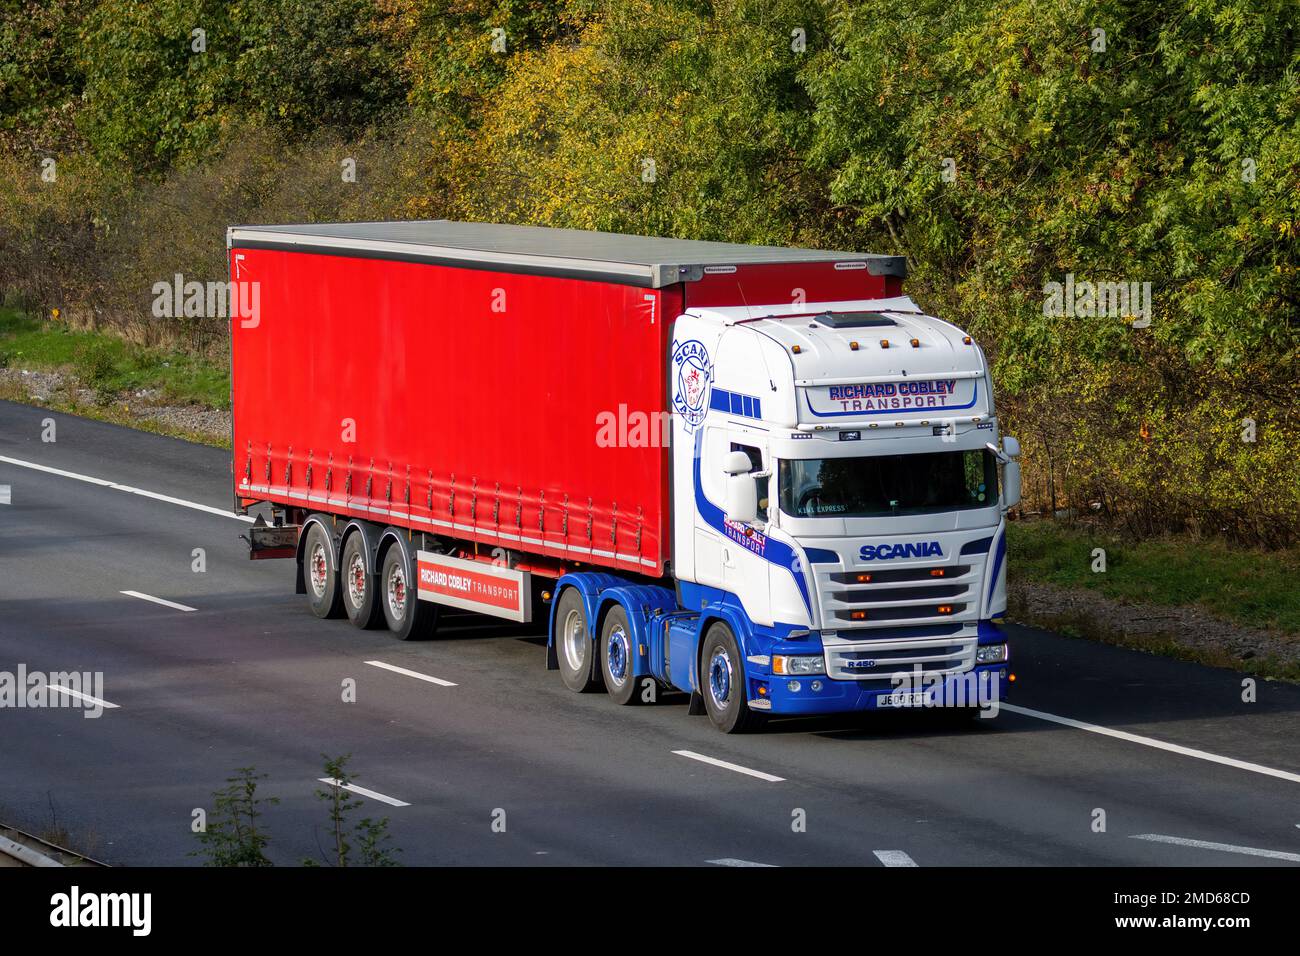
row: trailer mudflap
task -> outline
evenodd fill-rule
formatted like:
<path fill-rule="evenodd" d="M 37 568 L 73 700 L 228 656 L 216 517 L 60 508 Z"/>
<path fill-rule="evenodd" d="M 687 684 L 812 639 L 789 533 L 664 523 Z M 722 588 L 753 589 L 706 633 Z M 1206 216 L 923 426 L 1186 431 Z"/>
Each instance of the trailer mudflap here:
<path fill-rule="evenodd" d="M 249 544 L 250 560 L 296 557 L 298 540 L 301 529 L 299 525 L 254 525 L 249 527 L 248 534 L 240 536 Z"/>
<path fill-rule="evenodd" d="M 420 550 L 417 554 L 418 570 L 418 599 L 424 600 L 526 623 L 533 620 L 531 573 L 495 565 Z"/>

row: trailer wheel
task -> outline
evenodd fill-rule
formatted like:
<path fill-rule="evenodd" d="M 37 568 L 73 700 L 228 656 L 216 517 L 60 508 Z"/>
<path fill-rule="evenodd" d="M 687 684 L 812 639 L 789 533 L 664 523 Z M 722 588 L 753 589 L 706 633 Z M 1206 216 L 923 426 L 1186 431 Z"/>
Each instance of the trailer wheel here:
<path fill-rule="evenodd" d="M 432 636 L 438 618 L 438 605 L 419 600 L 415 572 L 406 550 L 399 543 L 392 543 L 386 551 L 379 579 L 379 599 L 386 624 L 395 637 L 401 640 L 415 640 Z"/>
<path fill-rule="evenodd" d="M 573 692 L 584 693 L 598 688 L 598 681 L 593 663 L 594 653 L 585 607 L 577 588 L 565 588 L 558 602 L 555 614 L 555 629 L 554 638 L 559 668 L 564 685 Z"/>
<path fill-rule="evenodd" d="M 700 676 L 701 691 L 708 715 L 716 728 L 725 733 L 744 733 L 761 725 L 761 716 L 750 709 L 746 700 L 747 686 L 743 661 L 731 630 L 724 622 L 715 622 L 706 633 L 701 659 Z"/>
<path fill-rule="evenodd" d="M 602 676 L 605 687 L 612 700 L 620 706 L 640 703 L 640 692 L 644 679 L 633 676 L 634 666 L 635 644 L 624 607 L 615 604 L 607 613 L 601 631 L 600 643 Z"/>
<path fill-rule="evenodd" d="M 304 581 L 312 612 L 318 617 L 324 619 L 341 617 L 343 613 L 335 548 L 329 532 L 319 523 L 313 523 L 309 526 L 304 547 L 303 572 Z"/>
<path fill-rule="evenodd" d="M 346 539 L 340 561 L 342 602 L 348 617 L 355 626 L 364 629 L 374 628 L 378 624 L 381 614 L 380 604 L 377 598 L 377 578 L 369 568 L 369 558 L 363 537 L 358 533 L 353 533 Z"/>

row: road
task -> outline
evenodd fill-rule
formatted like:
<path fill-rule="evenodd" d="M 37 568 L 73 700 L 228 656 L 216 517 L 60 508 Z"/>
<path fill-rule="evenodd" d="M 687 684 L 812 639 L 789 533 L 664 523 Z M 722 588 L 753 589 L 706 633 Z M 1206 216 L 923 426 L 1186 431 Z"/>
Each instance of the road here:
<path fill-rule="evenodd" d="M 92 855 L 115 865 L 198 864 L 191 816 L 238 766 L 267 774 L 262 791 L 281 800 L 263 817 L 275 863 L 321 860 L 326 834 L 321 755 L 350 754 L 358 785 L 406 806 L 361 796 L 366 815 L 387 816 L 403 865 L 1052 865 L 1293 866 L 1300 862 L 1300 686 L 1260 681 L 1255 703 L 1242 701 L 1242 675 L 1013 626 L 1014 708 L 964 726 L 914 713 L 775 722 L 760 736 L 723 736 L 675 695 L 648 706 L 619 708 L 602 695 L 573 695 L 546 666 L 542 630 L 465 614 L 451 619 L 437 640 L 411 644 L 314 617 L 294 590 L 292 561 L 249 561 L 230 509 L 230 462 L 225 451 L 0 401 L 0 671 L 102 671 L 102 699 L 117 705 L 93 720 L 74 708 L 0 708 L 0 821 L 37 833 L 52 822 L 67 827 Z M 368 663 L 376 661 L 454 684 L 447 687 Z M 684 755 L 684 751 L 765 775 L 757 776 Z M 56 420 L 56 442 L 41 440 L 46 418 Z M 128 590 L 193 609 L 186 611 L 127 594 Z M 344 701 L 348 679 L 355 681 L 356 700 Z M 205 570 L 195 571 L 195 549 L 203 549 Z"/>

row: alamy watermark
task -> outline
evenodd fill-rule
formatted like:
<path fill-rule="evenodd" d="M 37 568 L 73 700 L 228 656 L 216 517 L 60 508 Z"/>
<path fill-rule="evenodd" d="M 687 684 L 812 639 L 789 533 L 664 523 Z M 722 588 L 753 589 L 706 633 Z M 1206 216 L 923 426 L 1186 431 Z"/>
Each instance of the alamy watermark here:
<path fill-rule="evenodd" d="M 1067 273 L 1064 283 L 1051 281 L 1044 284 L 1042 314 L 1047 317 L 1076 317 L 1133 318 L 1132 328 L 1147 328 L 1151 322 L 1151 282 L 1076 281 L 1074 273 Z"/>
<path fill-rule="evenodd" d="M 242 328 L 256 328 L 260 322 L 260 282 L 253 280 L 210 281 L 186 280 L 181 273 L 176 273 L 172 281 L 160 280 L 152 285 L 152 314 L 158 318 L 238 318 Z"/>
<path fill-rule="evenodd" d="M 891 703 L 897 707 L 918 707 L 979 708 L 982 717 L 991 718 L 998 716 L 1001 682 L 988 670 L 972 670 L 962 673 L 924 672 L 918 663 L 911 671 L 900 671 L 891 675 Z"/>
<path fill-rule="evenodd" d="M 104 672 L 52 672 L 30 671 L 21 662 L 15 671 L 0 671 L 0 709 L 13 708 L 83 708 L 85 718 L 97 718 L 103 714 L 106 704 L 103 698 Z"/>

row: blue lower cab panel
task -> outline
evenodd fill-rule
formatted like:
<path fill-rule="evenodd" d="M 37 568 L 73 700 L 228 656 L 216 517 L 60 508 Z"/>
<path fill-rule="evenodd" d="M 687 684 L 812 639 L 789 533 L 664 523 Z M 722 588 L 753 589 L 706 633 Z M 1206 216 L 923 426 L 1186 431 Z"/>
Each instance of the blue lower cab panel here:
<path fill-rule="evenodd" d="M 807 715 L 885 709 L 906 709 L 879 705 L 878 697 L 892 693 L 893 687 L 879 681 L 854 681 L 832 680 L 824 676 L 771 676 L 760 678 L 750 677 L 750 701 L 768 699 L 772 707 L 762 712 L 774 715 Z M 1005 702 L 1008 685 L 1006 664 L 979 666 L 964 674 L 949 675 L 941 690 L 926 686 L 915 689 L 930 691 L 932 700 L 939 693 L 951 704 L 982 706 L 991 701 Z M 792 681 L 797 681 L 802 689 L 792 692 L 787 685 Z M 766 695 L 757 694 L 758 685 L 766 685 Z M 812 683 L 820 681 L 821 691 L 812 691 Z M 911 709 L 938 709 L 932 706 Z"/>
<path fill-rule="evenodd" d="M 668 682 L 678 689 L 687 692 L 694 690 L 694 678 L 695 656 L 698 648 L 697 633 L 699 626 L 698 614 L 672 619 L 668 625 L 668 638 L 666 675 Z"/>

